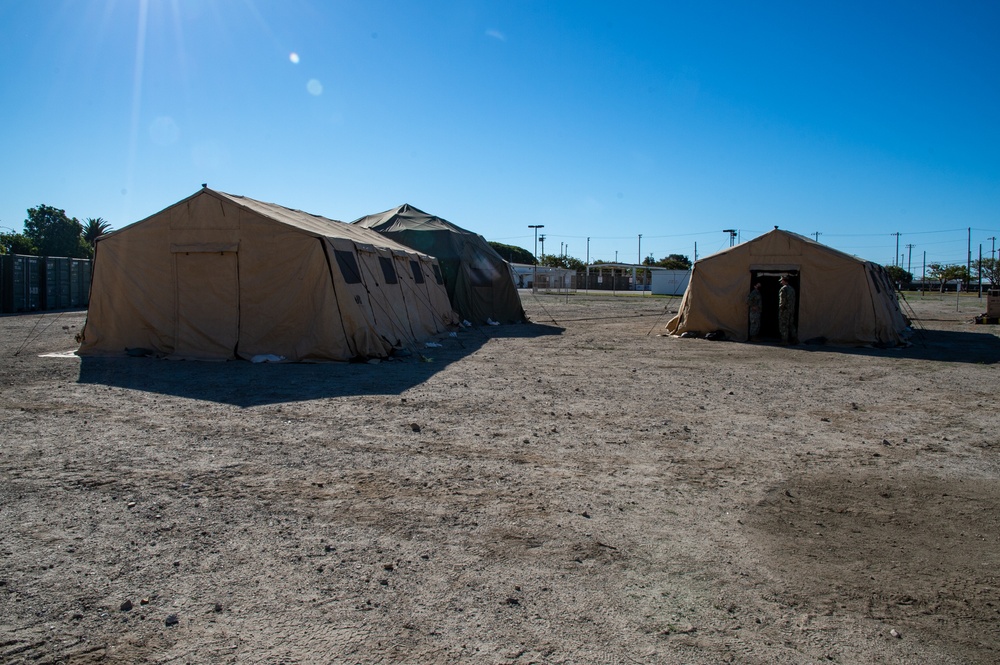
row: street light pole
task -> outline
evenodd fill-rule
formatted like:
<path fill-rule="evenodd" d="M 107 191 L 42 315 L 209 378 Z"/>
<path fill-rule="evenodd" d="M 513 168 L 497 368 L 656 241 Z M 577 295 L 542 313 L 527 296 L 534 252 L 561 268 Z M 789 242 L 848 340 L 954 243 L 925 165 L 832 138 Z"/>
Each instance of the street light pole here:
<path fill-rule="evenodd" d="M 544 225 L 528 225 L 528 228 L 534 229 L 535 238 L 534 253 L 533 257 L 534 259 L 532 289 L 535 293 L 537 280 L 537 272 L 538 256 L 537 252 L 538 248 L 538 228 L 544 228 Z M 543 240 L 544 242 L 544 235 Z"/>

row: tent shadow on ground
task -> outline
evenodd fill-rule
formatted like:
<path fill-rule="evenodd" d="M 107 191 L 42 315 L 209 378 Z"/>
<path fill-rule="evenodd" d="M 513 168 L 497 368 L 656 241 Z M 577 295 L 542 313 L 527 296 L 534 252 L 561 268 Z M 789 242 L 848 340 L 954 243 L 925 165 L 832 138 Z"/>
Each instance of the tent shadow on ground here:
<path fill-rule="evenodd" d="M 492 338 L 528 338 L 562 334 L 564 328 L 531 323 L 490 327 L 476 327 L 460 333 L 457 338 L 446 337 L 437 340 L 443 347 L 419 349 L 426 362 L 416 355 L 396 360 L 383 360 L 377 364 L 359 363 L 253 363 L 245 361 L 211 362 L 179 361 L 151 358 L 83 356 L 81 360 L 78 383 L 141 391 L 184 398 L 227 404 L 243 408 L 299 401 L 365 395 L 397 395 L 424 382 L 453 363 L 476 352 Z"/>
<path fill-rule="evenodd" d="M 794 348 L 814 352 L 841 353 L 866 356 L 891 357 L 943 362 L 983 364 L 993 364 L 1000 363 L 1000 339 L 995 334 L 963 331 L 917 330 L 911 337 L 912 346 L 907 347 L 878 349 L 880 348 L 801 344 Z"/>

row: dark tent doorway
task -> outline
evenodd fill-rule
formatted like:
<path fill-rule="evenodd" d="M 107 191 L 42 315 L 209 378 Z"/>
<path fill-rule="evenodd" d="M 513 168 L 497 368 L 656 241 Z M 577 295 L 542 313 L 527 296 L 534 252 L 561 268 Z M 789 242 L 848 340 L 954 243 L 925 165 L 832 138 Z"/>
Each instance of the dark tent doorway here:
<path fill-rule="evenodd" d="M 781 341 L 778 320 L 778 292 L 781 286 L 780 281 L 781 276 L 787 276 L 790 284 L 795 290 L 796 297 L 795 310 L 795 316 L 796 328 L 798 324 L 800 289 L 799 271 L 790 270 L 751 270 L 751 285 L 760 283 L 762 299 L 761 325 L 758 337 L 761 341 Z"/>

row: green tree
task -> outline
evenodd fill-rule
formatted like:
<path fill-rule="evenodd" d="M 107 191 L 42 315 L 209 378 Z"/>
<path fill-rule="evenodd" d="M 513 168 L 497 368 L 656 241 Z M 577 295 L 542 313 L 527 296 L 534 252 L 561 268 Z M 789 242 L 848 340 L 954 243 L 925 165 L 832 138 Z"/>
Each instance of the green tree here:
<path fill-rule="evenodd" d="M 2 232 L 0 235 L 0 253 L 5 254 L 19 254 L 34 255 L 38 253 L 36 248 L 29 238 L 22 233 L 10 233 Z"/>
<path fill-rule="evenodd" d="M 967 283 L 969 276 L 966 266 L 957 264 L 945 264 L 933 263 L 928 266 L 928 276 L 932 279 L 940 281 L 940 291 L 944 292 L 946 283 L 953 280 L 960 280 Z"/>
<path fill-rule="evenodd" d="M 578 258 L 561 255 L 550 255 L 544 254 L 539 257 L 539 265 L 544 266 L 570 269 L 578 271 L 582 271 L 586 269 L 586 263 Z"/>
<path fill-rule="evenodd" d="M 69 218 L 63 210 L 44 205 L 28 209 L 28 218 L 24 223 L 24 235 L 28 237 L 37 249 L 40 256 L 60 256 L 78 258 L 87 258 L 90 254 L 89 249 L 82 236 L 83 227 L 76 218 Z"/>
<path fill-rule="evenodd" d="M 566 267 L 564 260 L 564 257 L 557 255 L 543 254 L 539 255 L 538 263 L 542 266 L 562 268 Z"/>
<path fill-rule="evenodd" d="M 507 261 L 513 263 L 530 264 L 534 264 L 534 257 L 532 253 L 520 247 L 497 242 L 493 241 L 489 241 L 489 245 L 503 258 Z"/>
<path fill-rule="evenodd" d="M 692 262 L 686 255 L 678 254 L 670 254 L 651 265 L 674 270 L 691 270 Z"/>
<path fill-rule="evenodd" d="M 901 284 L 906 285 L 913 281 L 913 275 L 909 272 L 905 270 L 900 266 L 886 266 L 885 268 L 891 279 L 894 284 Z"/>
<path fill-rule="evenodd" d="M 95 246 L 96 239 L 110 231 L 111 227 L 110 223 L 100 217 L 95 218 L 88 218 L 84 221 L 82 229 L 82 237 L 90 247 L 92 252 Z"/>
<path fill-rule="evenodd" d="M 995 288 L 1000 282 L 1000 260 L 992 258 L 985 258 L 980 261 L 976 260 L 973 265 L 974 270 L 977 278 L 982 277 L 983 282 L 987 282 Z"/>

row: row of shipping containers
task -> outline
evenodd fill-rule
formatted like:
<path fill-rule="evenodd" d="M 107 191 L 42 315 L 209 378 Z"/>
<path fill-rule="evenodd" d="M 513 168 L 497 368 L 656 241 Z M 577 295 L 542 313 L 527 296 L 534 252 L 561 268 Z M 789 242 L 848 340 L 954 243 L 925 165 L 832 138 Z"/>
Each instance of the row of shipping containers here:
<path fill-rule="evenodd" d="M 92 268 L 92 260 L 61 257 L 44 257 L 16 255 L 0 255 L 0 313 L 11 313 L 86 307 L 89 302 Z"/>

